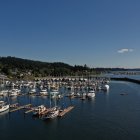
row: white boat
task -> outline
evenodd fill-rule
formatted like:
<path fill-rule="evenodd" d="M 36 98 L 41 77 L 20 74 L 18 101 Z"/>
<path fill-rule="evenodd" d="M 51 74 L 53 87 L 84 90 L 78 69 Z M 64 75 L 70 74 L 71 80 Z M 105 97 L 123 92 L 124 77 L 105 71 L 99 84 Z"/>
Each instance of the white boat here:
<path fill-rule="evenodd" d="M 7 103 L 3 101 L 0 101 L 0 113 L 5 111 L 9 109 L 10 105 L 9 104 L 5 104 Z"/>
<path fill-rule="evenodd" d="M 18 89 L 13 89 L 9 91 L 9 95 L 10 97 L 17 96 L 20 92 L 20 90 Z"/>
<path fill-rule="evenodd" d="M 8 90 L 4 90 L 0 91 L 0 96 L 4 96 L 8 94 Z"/>
<path fill-rule="evenodd" d="M 105 84 L 103 88 L 103 90 L 108 91 L 109 89 L 109 85 L 107 84 Z"/>
<path fill-rule="evenodd" d="M 87 94 L 88 99 L 89 98 L 91 98 L 95 97 L 95 91 L 94 90 L 90 90 Z"/>
<path fill-rule="evenodd" d="M 41 106 L 36 107 L 33 112 L 33 115 L 39 115 L 45 111 L 46 111 L 46 107 L 43 105 L 39 105 Z"/>
<path fill-rule="evenodd" d="M 59 114 L 59 110 L 56 106 L 53 111 L 52 109 L 47 115 L 43 117 L 43 120 L 56 118 Z"/>
<path fill-rule="evenodd" d="M 79 97 L 81 96 L 79 92 L 75 93 L 74 92 L 74 96 Z"/>
<path fill-rule="evenodd" d="M 29 94 L 35 94 L 36 92 L 36 88 L 32 88 L 29 92 Z"/>
<path fill-rule="evenodd" d="M 48 95 L 47 89 L 42 89 L 40 92 L 41 95 Z"/>

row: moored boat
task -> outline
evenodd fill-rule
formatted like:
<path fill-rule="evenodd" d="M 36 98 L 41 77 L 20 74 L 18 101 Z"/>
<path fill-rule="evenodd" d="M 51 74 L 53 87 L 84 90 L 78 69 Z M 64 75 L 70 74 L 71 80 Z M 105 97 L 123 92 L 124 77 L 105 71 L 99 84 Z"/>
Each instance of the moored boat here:
<path fill-rule="evenodd" d="M 49 112 L 48 113 L 47 115 L 43 117 L 43 120 L 52 119 L 56 118 L 59 114 L 59 110 L 61 110 L 57 107 L 54 108 L 54 109 Z"/>
<path fill-rule="evenodd" d="M 95 91 L 94 90 L 90 90 L 87 94 L 88 99 L 89 98 L 91 98 L 95 97 Z"/>
<path fill-rule="evenodd" d="M 9 109 L 10 105 L 9 104 L 5 104 L 7 103 L 3 101 L 0 101 L 0 113 L 5 111 Z"/>
<path fill-rule="evenodd" d="M 41 106 L 36 107 L 33 112 L 33 115 L 40 115 L 45 111 L 48 109 L 43 105 L 39 105 Z"/>
<path fill-rule="evenodd" d="M 10 97 L 14 97 L 13 96 L 15 97 L 16 95 L 17 97 L 20 92 L 20 90 L 18 89 L 11 89 L 13 90 L 9 90 L 9 92 L 8 92 Z"/>
<path fill-rule="evenodd" d="M 41 95 L 47 96 L 48 94 L 47 89 L 41 89 L 40 94 Z"/>
<path fill-rule="evenodd" d="M 106 84 L 103 86 L 103 90 L 108 91 L 109 90 L 109 86 L 110 85 Z"/>
<path fill-rule="evenodd" d="M 0 96 L 6 96 L 8 94 L 8 90 L 4 90 L 0 91 Z"/>
<path fill-rule="evenodd" d="M 36 94 L 36 88 L 31 88 L 33 89 L 30 89 L 29 93 L 30 95 L 35 94 Z"/>

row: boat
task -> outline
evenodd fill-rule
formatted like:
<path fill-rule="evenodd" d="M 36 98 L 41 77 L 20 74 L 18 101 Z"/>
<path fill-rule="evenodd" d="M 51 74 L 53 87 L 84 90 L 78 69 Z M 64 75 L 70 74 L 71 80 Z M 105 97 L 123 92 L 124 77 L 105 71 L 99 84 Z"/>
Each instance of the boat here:
<path fill-rule="evenodd" d="M 0 96 L 6 96 L 8 94 L 8 90 L 4 90 L 0 91 Z"/>
<path fill-rule="evenodd" d="M 53 110 L 49 111 L 47 115 L 43 117 L 43 120 L 49 119 L 53 119 L 57 117 L 59 114 L 59 110 L 61 110 L 57 107 L 56 106 Z"/>
<path fill-rule="evenodd" d="M 76 97 L 80 97 L 82 95 L 78 92 L 76 93 L 74 93 L 75 98 Z"/>
<path fill-rule="evenodd" d="M 68 93 L 69 98 L 70 97 L 73 97 L 74 96 L 74 92 L 72 92 Z"/>
<path fill-rule="evenodd" d="M 104 92 L 105 91 L 108 91 L 109 89 L 109 85 L 107 84 L 106 83 L 103 87 Z"/>
<path fill-rule="evenodd" d="M 48 95 L 47 89 L 41 89 L 40 94 L 46 96 Z"/>
<path fill-rule="evenodd" d="M 50 90 L 50 94 L 51 98 L 56 98 L 59 93 L 59 90 L 55 89 L 51 91 Z"/>
<path fill-rule="evenodd" d="M 20 92 L 20 90 L 18 89 L 13 89 L 9 91 L 9 96 L 12 97 L 14 96 L 15 97 L 16 95 L 17 97 Z"/>
<path fill-rule="evenodd" d="M 87 97 L 90 98 L 96 97 L 95 96 L 95 91 L 93 90 L 89 90 L 88 94 L 87 92 Z"/>
<path fill-rule="evenodd" d="M 41 106 L 36 107 L 33 112 L 33 115 L 40 115 L 45 111 L 47 110 L 45 106 L 43 105 L 39 105 Z"/>
<path fill-rule="evenodd" d="M 43 120 L 52 119 L 56 118 L 59 114 L 60 109 L 61 108 L 57 107 L 56 102 L 56 97 L 55 100 L 55 104 L 53 108 L 51 108 L 51 97 L 50 100 L 50 109 L 51 109 L 44 117 L 43 115 Z M 50 96 L 51 96 L 51 95 L 50 94 Z"/>
<path fill-rule="evenodd" d="M 31 90 L 30 88 L 29 94 L 35 94 L 36 92 L 36 88 L 32 88 Z"/>
<path fill-rule="evenodd" d="M 3 101 L 0 101 L 0 113 L 5 111 L 9 109 L 10 105 L 9 104 L 5 104 L 7 103 Z"/>

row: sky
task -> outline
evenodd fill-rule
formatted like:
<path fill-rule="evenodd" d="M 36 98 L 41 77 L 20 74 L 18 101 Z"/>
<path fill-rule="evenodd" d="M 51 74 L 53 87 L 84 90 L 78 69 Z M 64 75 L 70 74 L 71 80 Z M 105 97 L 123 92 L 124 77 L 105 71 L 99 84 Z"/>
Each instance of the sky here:
<path fill-rule="evenodd" d="M 140 68 L 140 21 L 140 0 L 0 0 L 0 56 L 13 56 L 21 58 L 36 60 L 47 62 L 63 62 L 72 65 L 82 65 L 86 64 L 90 67 L 108 67 L 131 68 Z"/>

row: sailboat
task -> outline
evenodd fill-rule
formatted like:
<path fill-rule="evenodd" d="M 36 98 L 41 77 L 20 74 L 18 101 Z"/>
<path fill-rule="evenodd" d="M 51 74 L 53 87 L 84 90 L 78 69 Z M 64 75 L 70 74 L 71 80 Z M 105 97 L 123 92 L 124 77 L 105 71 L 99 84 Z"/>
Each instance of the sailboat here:
<path fill-rule="evenodd" d="M 59 115 L 59 110 L 61 109 L 58 106 L 56 106 L 56 98 L 55 98 L 55 106 L 43 117 L 43 120 L 52 119 L 56 118 Z M 50 108 L 51 108 L 51 97 L 50 97 Z M 51 95 L 50 95 L 51 96 Z"/>
<path fill-rule="evenodd" d="M 44 120 L 47 119 L 51 119 L 56 118 L 59 114 L 59 108 L 58 107 L 54 107 L 53 110 L 49 111 L 47 115 L 43 118 Z"/>

